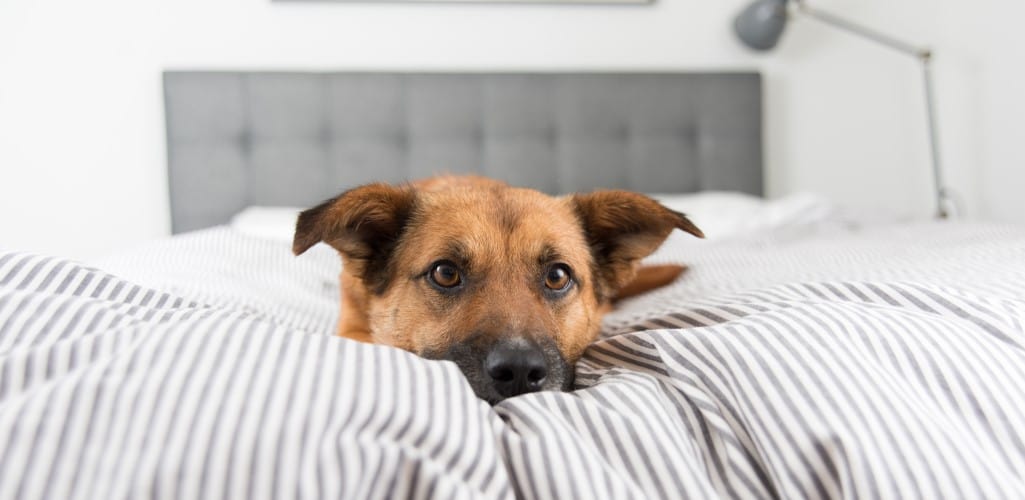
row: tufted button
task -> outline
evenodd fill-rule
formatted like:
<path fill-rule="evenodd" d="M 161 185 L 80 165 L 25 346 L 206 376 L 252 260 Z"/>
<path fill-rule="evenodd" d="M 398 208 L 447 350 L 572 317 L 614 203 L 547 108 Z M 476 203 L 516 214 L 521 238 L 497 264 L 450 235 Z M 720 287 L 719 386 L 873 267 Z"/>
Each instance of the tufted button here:
<path fill-rule="evenodd" d="M 236 140 L 239 149 L 244 152 L 248 152 L 252 150 L 253 144 L 253 137 L 251 132 L 248 129 L 241 131 Z"/>
<path fill-rule="evenodd" d="M 697 142 L 698 132 L 696 127 L 692 126 L 681 126 L 678 130 L 677 135 L 681 140 L 693 143 Z"/>
<path fill-rule="evenodd" d="M 554 147 L 557 144 L 559 136 L 558 132 L 556 128 L 551 126 L 546 126 L 540 131 L 539 136 L 542 143 L 550 147 Z"/>
<path fill-rule="evenodd" d="M 396 132 L 392 137 L 392 141 L 394 145 L 397 150 L 407 150 L 409 147 L 409 143 L 410 141 L 408 131 L 403 129 Z"/>

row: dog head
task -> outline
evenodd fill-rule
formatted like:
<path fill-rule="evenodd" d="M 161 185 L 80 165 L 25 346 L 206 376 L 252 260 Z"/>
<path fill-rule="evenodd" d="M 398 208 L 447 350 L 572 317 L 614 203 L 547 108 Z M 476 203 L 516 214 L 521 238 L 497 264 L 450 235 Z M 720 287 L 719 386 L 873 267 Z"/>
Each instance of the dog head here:
<path fill-rule="evenodd" d="M 398 186 L 374 184 L 356 188 L 302 213 L 298 219 L 293 250 L 298 255 L 322 240 L 336 249 L 343 257 L 343 284 L 348 275 L 355 286 L 342 292 L 355 294 L 374 342 L 398 347 L 428 358 L 455 361 L 479 396 L 493 403 L 518 394 L 540 390 L 566 390 L 572 385 L 572 366 L 599 333 L 601 317 L 618 291 L 634 277 L 641 259 L 654 251 L 675 227 L 699 236 L 701 232 L 685 217 L 640 194 L 623 191 L 606 191 L 557 197 L 480 178 L 448 178 Z"/>

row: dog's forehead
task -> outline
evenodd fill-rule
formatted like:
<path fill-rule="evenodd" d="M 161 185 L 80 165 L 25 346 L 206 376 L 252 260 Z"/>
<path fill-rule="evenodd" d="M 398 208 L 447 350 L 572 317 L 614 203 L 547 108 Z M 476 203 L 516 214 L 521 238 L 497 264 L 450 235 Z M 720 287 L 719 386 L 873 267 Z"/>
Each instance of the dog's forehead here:
<path fill-rule="evenodd" d="M 534 190 L 515 188 L 493 188 L 489 189 L 453 189 L 436 192 L 427 192 L 419 195 L 421 223 L 432 226 L 452 224 L 460 222 L 488 225 L 497 225 L 508 231 L 513 231 L 524 225 L 536 225 L 540 222 L 546 222 L 539 229 L 548 228 L 565 231 L 579 229 L 577 218 L 564 199 L 553 197 Z"/>
<path fill-rule="evenodd" d="M 521 253 L 526 257 L 553 251 L 563 258 L 577 260 L 586 259 L 581 253 L 587 247 L 578 218 L 566 199 L 553 197 L 530 189 L 509 188 L 475 189 L 470 188 L 420 193 L 416 221 L 410 236 L 418 250 L 426 254 L 438 253 L 454 245 L 463 245 L 471 254 L 484 255 L 497 254 L 496 257 L 514 257 L 509 252 Z"/>

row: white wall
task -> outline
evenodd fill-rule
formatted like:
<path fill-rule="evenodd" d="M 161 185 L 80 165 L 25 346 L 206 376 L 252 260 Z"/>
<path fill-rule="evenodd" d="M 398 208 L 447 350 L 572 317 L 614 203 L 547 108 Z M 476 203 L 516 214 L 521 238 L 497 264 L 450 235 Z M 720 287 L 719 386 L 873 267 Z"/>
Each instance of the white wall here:
<path fill-rule="evenodd" d="M 753 56 L 735 43 L 728 28 L 732 16 L 747 0 L 658 0 L 651 6 L 272 3 L 268 0 L 5 0 L 0 3 L 0 246 L 85 258 L 166 233 L 169 229 L 160 73 L 163 68 L 366 69 L 762 69 L 766 75 L 767 187 L 771 196 L 809 189 L 886 218 L 925 217 L 932 211 L 920 84 L 913 61 L 805 20 L 796 22 L 778 51 L 768 56 Z M 820 0 L 820 6 L 916 41 L 937 40 L 944 139 L 950 180 L 972 215 L 1025 222 L 1023 156 L 1018 146 L 1025 74 L 1005 65 L 1025 42 L 1007 20 L 997 30 L 990 27 L 1013 2 L 985 0 L 983 10 L 952 0 Z"/>
<path fill-rule="evenodd" d="M 1002 219 L 1025 223 L 1025 33 L 1021 28 L 1021 22 L 1025 17 L 1025 2 L 1011 2 L 991 0 L 989 14 L 977 30 L 981 43 L 975 54 L 985 62 L 981 90 L 982 125 L 975 138 L 980 146 L 984 168 L 980 169 L 980 190 L 984 194 L 979 207 L 983 212 Z M 951 15 L 954 28 L 958 25 L 956 17 Z"/>

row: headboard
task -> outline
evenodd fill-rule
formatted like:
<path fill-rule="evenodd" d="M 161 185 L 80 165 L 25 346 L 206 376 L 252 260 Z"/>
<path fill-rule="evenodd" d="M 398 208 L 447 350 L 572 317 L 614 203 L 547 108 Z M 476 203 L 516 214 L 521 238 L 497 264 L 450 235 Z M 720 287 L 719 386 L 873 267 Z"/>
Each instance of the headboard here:
<path fill-rule="evenodd" d="M 725 190 L 762 194 L 761 77 L 756 73 L 417 73 L 167 71 L 164 76 L 172 228 L 175 233 L 226 223 L 232 215 L 249 205 L 308 206 L 363 182 L 408 180 L 443 173 L 478 173 L 552 193 L 618 188 L 661 193 Z"/>

